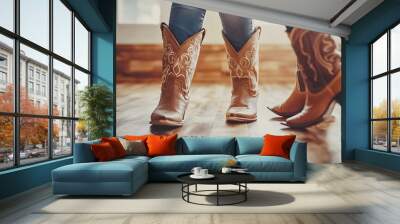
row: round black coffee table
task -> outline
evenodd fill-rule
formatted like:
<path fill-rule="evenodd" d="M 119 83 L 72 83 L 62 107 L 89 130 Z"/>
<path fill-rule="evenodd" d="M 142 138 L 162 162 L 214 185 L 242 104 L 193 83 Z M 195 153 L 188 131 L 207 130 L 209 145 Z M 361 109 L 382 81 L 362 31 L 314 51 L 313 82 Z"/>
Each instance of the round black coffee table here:
<path fill-rule="evenodd" d="M 194 179 L 190 177 L 191 173 L 187 174 L 178 175 L 177 180 L 182 183 L 182 199 L 189 203 L 201 205 L 215 205 L 219 206 L 228 205 L 232 205 L 244 202 L 247 200 L 247 193 L 249 190 L 247 186 L 247 183 L 254 181 L 255 177 L 251 174 L 235 173 L 224 174 L 220 173 L 213 174 L 215 177 L 211 179 Z M 216 204 L 206 204 L 194 202 L 190 200 L 190 196 L 216 197 Z M 236 201 L 228 203 L 221 203 L 221 197 L 231 197 L 233 196 L 240 196 L 240 199 Z M 213 190 L 198 190 L 197 185 L 215 185 L 217 189 Z M 220 189 L 220 185 L 234 185 L 238 186 L 237 190 L 228 190 Z M 193 191 L 190 190 L 190 186 L 195 186 L 195 190 Z M 205 194 L 210 192 L 214 192 L 216 194 Z"/>

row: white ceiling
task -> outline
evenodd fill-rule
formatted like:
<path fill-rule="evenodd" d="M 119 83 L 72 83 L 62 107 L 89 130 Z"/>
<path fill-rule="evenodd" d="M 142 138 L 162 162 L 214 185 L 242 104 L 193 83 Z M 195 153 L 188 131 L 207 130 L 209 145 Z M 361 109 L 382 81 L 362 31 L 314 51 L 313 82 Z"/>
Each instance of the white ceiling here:
<path fill-rule="evenodd" d="M 171 1 L 217 11 L 234 14 L 274 23 L 308 29 L 316 31 L 329 33 L 347 38 L 351 31 L 350 26 L 382 2 L 383 0 L 296 0 L 207 0 L 173 0 Z M 353 3 L 341 15 L 336 21 L 332 20 L 348 3 Z"/>
<path fill-rule="evenodd" d="M 274 9 L 280 11 L 314 18 L 323 19 L 328 21 L 348 3 L 351 1 L 349 0 L 253 0 L 244 2 L 243 0 L 226 0 L 231 2 L 242 3 L 259 7 L 264 8 Z"/>

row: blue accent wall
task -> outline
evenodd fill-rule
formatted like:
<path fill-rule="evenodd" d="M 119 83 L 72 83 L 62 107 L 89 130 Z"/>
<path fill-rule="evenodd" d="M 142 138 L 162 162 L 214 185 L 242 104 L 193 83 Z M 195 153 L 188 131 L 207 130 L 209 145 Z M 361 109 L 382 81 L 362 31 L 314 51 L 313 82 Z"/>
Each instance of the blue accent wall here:
<path fill-rule="evenodd" d="M 79 15 L 92 32 L 92 36 L 91 40 L 92 46 L 92 53 L 91 51 L 92 62 L 91 69 L 93 74 L 92 79 L 92 83 L 102 83 L 108 86 L 114 94 L 114 105 L 115 103 L 115 54 L 116 22 L 116 0 L 89 0 L 85 1 L 79 0 L 66 0 Z M 51 181 L 51 171 L 56 168 L 62 166 L 67 165 L 72 163 L 72 157 L 71 157 L 30 165 L 0 172 L 0 199 L 22 192 L 47 183 Z M 115 105 L 114 110 L 113 122 L 115 127 Z M 110 132 L 115 132 L 115 128 L 110 126 Z"/>
<path fill-rule="evenodd" d="M 355 160 L 393 170 L 399 170 L 400 162 L 400 157 L 386 153 L 377 152 L 369 149 L 370 136 L 369 111 L 370 100 L 369 91 L 369 43 L 394 24 L 400 21 L 400 0 L 386 0 L 353 25 L 350 37 L 344 44 L 344 52 L 343 66 L 345 75 L 344 86 L 344 106 L 343 111 L 344 127 L 342 135 L 343 142 L 342 153 L 343 160 Z M 397 164 L 393 162 L 397 160 Z"/>
<path fill-rule="evenodd" d="M 92 46 L 92 82 L 104 84 L 110 88 L 113 93 L 114 104 L 113 111 L 113 124 L 109 130 L 110 134 L 115 136 L 116 130 L 116 63 L 116 20 L 116 0 L 99 0 L 97 4 L 99 10 L 103 16 L 105 21 L 108 25 L 109 29 L 109 32 L 93 32 L 91 40 Z"/>

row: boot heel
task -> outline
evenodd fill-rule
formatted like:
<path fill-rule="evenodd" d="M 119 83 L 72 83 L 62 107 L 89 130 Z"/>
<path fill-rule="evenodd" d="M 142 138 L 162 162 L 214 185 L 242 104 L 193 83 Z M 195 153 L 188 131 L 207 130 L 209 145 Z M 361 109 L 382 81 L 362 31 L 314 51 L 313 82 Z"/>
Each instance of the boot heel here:
<path fill-rule="evenodd" d="M 332 113 L 335 107 L 336 103 L 337 103 L 335 99 L 333 99 L 328 108 L 323 116 L 324 117 L 326 117 L 332 115 Z"/>

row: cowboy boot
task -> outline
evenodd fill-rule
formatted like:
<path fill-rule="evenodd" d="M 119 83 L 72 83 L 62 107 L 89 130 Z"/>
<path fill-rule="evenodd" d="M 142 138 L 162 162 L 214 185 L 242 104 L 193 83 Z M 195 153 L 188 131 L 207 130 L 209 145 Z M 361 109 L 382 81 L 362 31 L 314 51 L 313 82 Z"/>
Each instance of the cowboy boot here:
<path fill-rule="evenodd" d="M 161 28 L 163 43 L 162 76 L 161 93 L 158 105 L 151 115 L 151 124 L 154 125 L 177 126 L 182 126 L 184 122 L 184 117 L 189 101 L 189 92 L 193 76 L 196 66 L 200 50 L 201 44 L 205 34 L 205 30 L 203 29 L 190 37 L 181 44 L 177 40 L 166 24 L 162 23 Z"/>
<path fill-rule="evenodd" d="M 304 106 L 306 97 L 305 90 L 304 81 L 303 83 L 301 72 L 298 64 L 298 68 L 296 74 L 297 77 L 295 86 L 288 98 L 281 104 L 273 107 L 272 108 L 268 107 L 267 108 L 276 114 L 282 117 L 287 118 L 295 115 L 301 112 Z M 294 29 L 291 28 L 288 32 L 288 36 L 290 40 L 293 49 L 300 48 L 300 43 L 298 40 L 297 42 L 293 40 L 293 36 L 297 36 L 296 32 L 305 32 L 307 31 L 298 29 L 294 32 L 290 32 Z"/>
<path fill-rule="evenodd" d="M 319 33 L 311 31 L 302 31 L 299 29 L 295 28 L 292 30 L 293 34 L 293 41 L 298 42 L 300 47 L 295 49 L 300 69 L 300 73 L 305 84 L 306 90 L 306 96 L 304 108 L 301 112 L 287 119 L 284 124 L 292 128 L 304 128 L 317 123 L 323 120 L 325 116 L 330 114 L 334 108 L 335 102 L 341 91 L 341 59 L 339 53 L 336 52 L 336 44 L 329 34 Z"/>
<path fill-rule="evenodd" d="M 226 114 L 226 121 L 245 122 L 249 122 L 257 120 L 257 107 L 259 71 L 259 41 L 261 28 L 257 27 L 251 36 L 239 51 L 237 52 L 224 34 L 223 34 L 229 65 L 230 74 L 232 83 L 232 91 L 231 102 Z"/>

